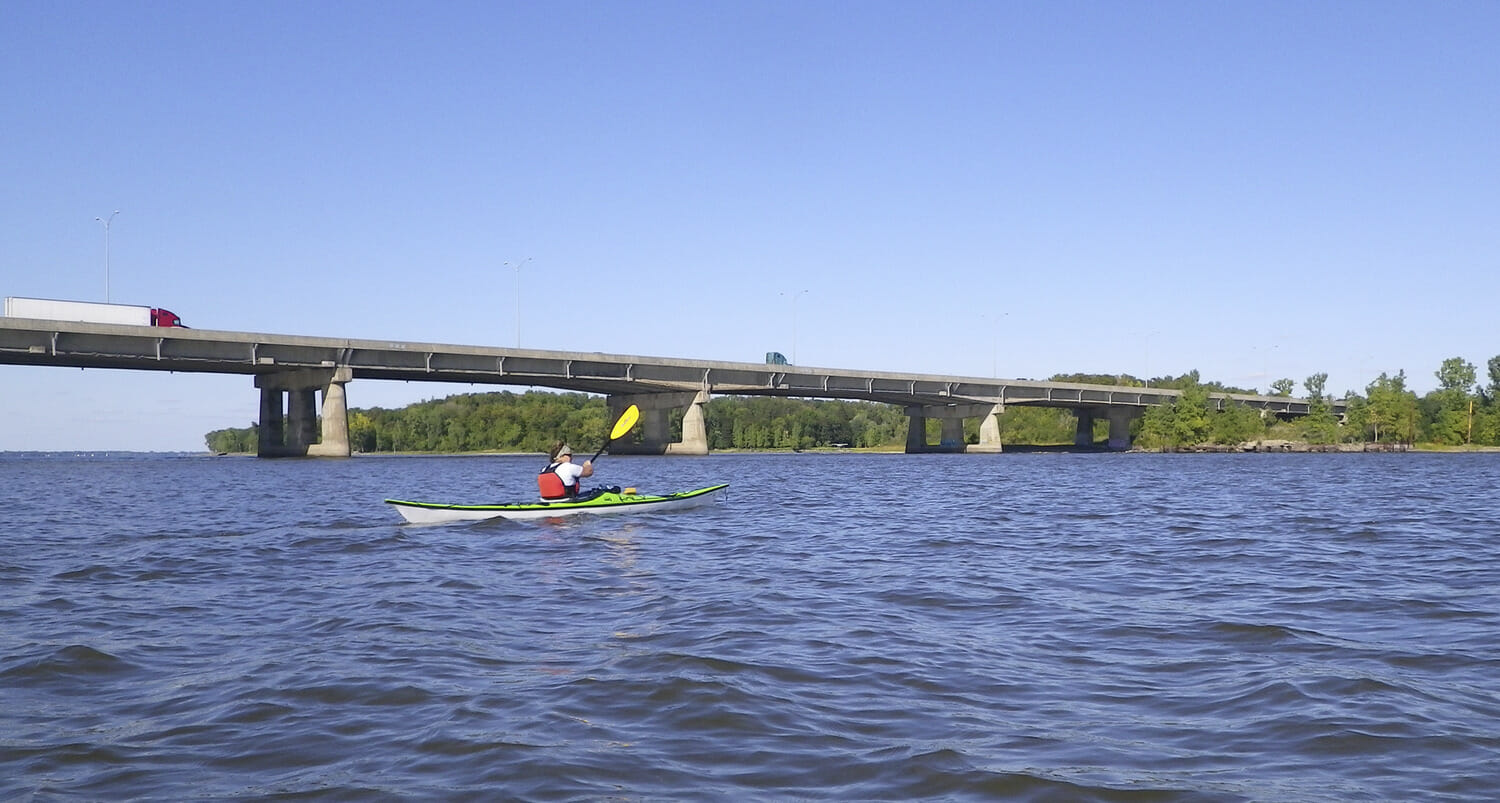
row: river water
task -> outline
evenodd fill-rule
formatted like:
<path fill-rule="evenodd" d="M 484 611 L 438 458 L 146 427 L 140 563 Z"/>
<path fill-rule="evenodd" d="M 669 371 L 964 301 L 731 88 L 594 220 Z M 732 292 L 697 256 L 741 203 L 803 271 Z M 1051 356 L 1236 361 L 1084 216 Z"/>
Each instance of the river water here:
<path fill-rule="evenodd" d="M 394 457 L 274 461 L 196 455 L 0 455 L 0 499 L 9 513 L 0 540 L 0 799 L 596 799 L 1475 800 L 1492 798 L 1500 778 L 1500 455 L 855 455 L 716 455 L 704 458 L 603 457 L 595 481 L 663 492 L 731 481 L 726 501 L 697 511 L 543 522 L 405 526 L 385 496 L 481 503 L 530 496 L 537 457 Z"/>

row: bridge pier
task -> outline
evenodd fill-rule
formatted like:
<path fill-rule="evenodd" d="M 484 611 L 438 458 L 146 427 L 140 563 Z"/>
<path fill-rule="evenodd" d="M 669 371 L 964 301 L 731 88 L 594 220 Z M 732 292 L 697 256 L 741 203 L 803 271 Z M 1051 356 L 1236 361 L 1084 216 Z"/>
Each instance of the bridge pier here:
<path fill-rule="evenodd" d="M 347 423 L 347 399 L 344 385 L 353 378 L 349 368 L 326 369 L 308 369 L 256 375 L 254 384 L 261 392 L 257 455 L 263 457 L 310 456 L 347 457 L 351 455 Z M 317 411 L 317 393 L 322 391 L 321 428 Z"/>
<path fill-rule="evenodd" d="M 1075 409 L 1076 424 L 1074 446 L 1080 448 L 1092 448 L 1094 444 L 1093 428 L 1095 420 L 1094 409 Z"/>
<path fill-rule="evenodd" d="M 1128 450 L 1131 444 L 1130 429 L 1132 422 L 1142 414 L 1143 408 L 1116 407 L 1103 408 L 1082 408 L 1074 410 L 1078 422 L 1075 437 L 1075 446 L 1082 448 L 1090 448 L 1094 447 L 1093 428 L 1095 421 L 1102 417 L 1109 421 L 1108 449 L 1118 451 Z"/>
<path fill-rule="evenodd" d="M 1143 414 L 1142 409 L 1138 408 L 1110 407 L 1106 413 L 1110 423 L 1109 430 L 1108 449 L 1119 451 L 1129 450 L 1131 444 L 1130 430 L 1132 422 Z"/>
<path fill-rule="evenodd" d="M 905 408 L 909 421 L 906 453 L 935 453 L 998 452 L 1002 450 L 997 416 L 1003 413 L 1003 404 L 956 404 L 943 406 L 912 406 Z M 964 442 L 964 419 L 984 416 L 984 421 L 981 425 L 980 443 L 971 447 Z M 927 443 L 926 424 L 928 418 L 937 418 L 941 420 L 940 442 L 936 445 Z"/>
<path fill-rule="evenodd" d="M 1094 445 L 1094 423 L 1104 417 L 1110 421 L 1110 432 L 1109 449 L 1119 453 L 1130 448 L 1130 424 L 1143 414 L 1140 408 L 1120 407 L 1109 407 L 1097 408 L 1085 407 L 1072 411 L 1079 419 L 1079 427 L 1074 431 L 1073 444 L 1081 449 L 1092 449 Z"/>
<path fill-rule="evenodd" d="M 279 389 L 261 388 L 257 456 L 274 456 L 274 452 L 281 447 L 284 440 L 284 408 L 282 391 Z"/>
<path fill-rule="evenodd" d="M 698 392 L 692 402 L 687 406 L 682 423 L 682 442 L 667 445 L 667 454 L 707 455 L 709 451 L 703 407 L 711 398 L 707 390 Z"/>
<path fill-rule="evenodd" d="M 703 408 L 711 396 L 707 390 L 696 391 L 610 396 L 608 402 L 612 419 L 616 419 L 631 404 L 636 404 L 640 411 L 641 438 L 639 442 L 617 441 L 610 446 L 610 452 L 616 454 L 634 454 L 707 455 L 709 451 Z M 670 442 L 668 413 L 675 409 L 683 409 L 682 441 Z"/>
<path fill-rule="evenodd" d="M 967 452 L 984 453 L 999 453 L 1003 451 L 1000 423 L 1000 417 L 1004 412 L 1004 404 L 996 404 L 983 416 L 980 426 L 978 443 L 967 447 Z"/>

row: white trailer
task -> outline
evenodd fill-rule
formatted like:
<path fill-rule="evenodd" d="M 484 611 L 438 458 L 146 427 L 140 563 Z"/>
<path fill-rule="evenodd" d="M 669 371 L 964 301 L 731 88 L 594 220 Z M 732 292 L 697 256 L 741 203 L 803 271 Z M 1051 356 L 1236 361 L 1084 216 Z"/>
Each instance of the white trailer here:
<path fill-rule="evenodd" d="M 167 310 L 143 306 L 15 297 L 6 297 L 5 302 L 5 317 L 128 325 L 181 327 L 182 323 L 176 315 Z"/>

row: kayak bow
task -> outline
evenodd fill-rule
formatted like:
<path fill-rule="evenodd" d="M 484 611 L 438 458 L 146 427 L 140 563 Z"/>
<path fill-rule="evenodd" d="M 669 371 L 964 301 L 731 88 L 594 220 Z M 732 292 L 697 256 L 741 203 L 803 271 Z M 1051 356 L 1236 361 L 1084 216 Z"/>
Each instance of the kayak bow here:
<path fill-rule="evenodd" d="M 523 520 L 550 518 L 580 514 L 598 515 L 676 510 L 697 507 L 713 501 L 728 487 L 727 483 L 694 490 L 662 495 L 605 492 L 587 501 L 565 501 L 510 504 L 487 504 L 473 505 L 436 503 L 388 499 L 383 501 L 394 506 L 409 523 L 435 523 L 482 520 L 496 518 Z"/>

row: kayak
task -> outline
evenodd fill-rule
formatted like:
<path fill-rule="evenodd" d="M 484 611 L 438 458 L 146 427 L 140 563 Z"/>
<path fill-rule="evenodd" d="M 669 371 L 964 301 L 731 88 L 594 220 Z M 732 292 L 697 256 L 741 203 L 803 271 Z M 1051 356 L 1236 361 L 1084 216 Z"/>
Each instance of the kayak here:
<path fill-rule="evenodd" d="M 437 523 L 493 519 L 530 520 L 582 514 L 597 515 L 665 511 L 692 508 L 716 501 L 719 495 L 728 487 L 727 483 L 694 490 L 661 495 L 641 494 L 629 489 L 625 492 L 606 491 L 587 501 L 564 501 L 504 504 L 449 504 L 389 499 L 383 501 L 394 506 L 409 523 Z"/>

